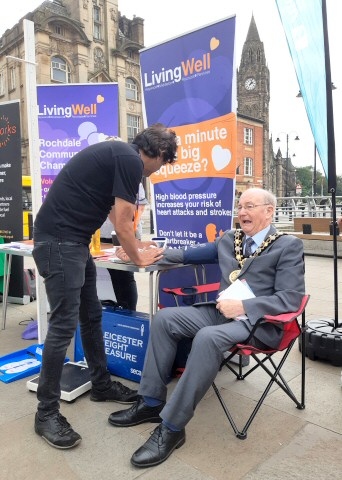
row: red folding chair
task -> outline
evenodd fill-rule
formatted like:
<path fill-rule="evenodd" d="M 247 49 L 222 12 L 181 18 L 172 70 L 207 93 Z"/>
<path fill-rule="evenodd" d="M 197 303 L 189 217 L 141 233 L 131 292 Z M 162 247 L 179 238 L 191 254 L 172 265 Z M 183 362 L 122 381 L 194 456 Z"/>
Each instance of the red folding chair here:
<path fill-rule="evenodd" d="M 241 430 L 238 429 L 234 420 L 215 383 L 211 384 L 232 427 L 237 438 L 244 439 L 247 437 L 247 431 L 274 383 L 275 383 L 287 394 L 296 405 L 297 409 L 305 409 L 305 403 L 305 308 L 309 299 L 309 295 L 304 295 L 299 309 L 295 312 L 286 313 L 274 316 L 268 315 L 258 321 L 254 327 L 249 338 L 252 338 L 261 321 L 265 321 L 283 325 L 284 334 L 281 343 L 277 349 L 260 349 L 254 346 L 247 344 L 237 344 L 230 350 L 230 354 L 221 364 L 221 369 L 225 366 L 236 376 L 237 380 L 243 380 L 260 366 L 269 376 L 270 380 L 267 385 L 245 425 Z M 291 389 L 281 372 L 281 370 L 295 342 L 298 337 L 301 337 L 302 346 L 301 351 L 301 386 L 300 399 L 298 399 Z M 246 371 L 242 372 L 242 360 L 243 356 L 250 356 L 257 362 Z M 240 355 L 240 360 L 238 368 L 233 367 L 229 362 L 234 355 Z M 276 362 L 272 356 L 279 352 L 284 352 Z M 301 316 L 301 325 L 298 324 L 298 316 Z"/>

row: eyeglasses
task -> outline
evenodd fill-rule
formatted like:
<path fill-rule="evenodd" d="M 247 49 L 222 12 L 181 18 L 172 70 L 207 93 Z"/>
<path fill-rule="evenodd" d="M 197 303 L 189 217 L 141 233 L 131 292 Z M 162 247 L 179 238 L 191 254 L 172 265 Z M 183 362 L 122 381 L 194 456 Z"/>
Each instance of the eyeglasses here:
<path fill-rule="evenodd" d="M 258 204 L 254 204 L 250 203 L 248 204 L 242 205 L 238 205 L 237 208 L 238 211 L 240 211 L 244 208 L 246 210 L 251 211 L 255 208 L 261 206 L 271 205 L 268 203 Z"/>

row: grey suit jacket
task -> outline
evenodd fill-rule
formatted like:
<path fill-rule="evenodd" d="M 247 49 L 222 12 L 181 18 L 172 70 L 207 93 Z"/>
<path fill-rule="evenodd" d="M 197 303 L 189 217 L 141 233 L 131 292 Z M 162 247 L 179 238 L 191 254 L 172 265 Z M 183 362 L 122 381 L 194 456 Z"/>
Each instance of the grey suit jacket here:
<path fill-rule="evenodd" d="M 296 311 L 299 307 L 305 291 L 303 251 L 302 241 L 293 235 L 283 235 L 266 248 L 259 256 L 246 260 L 239 276 L 240 280 L 245 279 L 255 294 L 255 298 L 244 300 L 243 304 L 248 320 L 243 320 L 250 330 L 256 322 L 266 314 L 275 315 L 282 313 Z M 225 233 L 213 243 L 204 244 L 183 250 L 166 250 L 164 259 L 169 262 L 179 262 L 187 264 L 196 263 L 218 263 L 221 271 L 220 291 L 230 286 L 229 274 L 240 267 L 235 257 L 234 248 L 234 229 Z M 270 325 L 266 325 L 255 336 L 264 343 L 271 346 L 279 344 L 280 332 Z M 266 237 L 276 232 L 275 226 L 271 225 Z"/>

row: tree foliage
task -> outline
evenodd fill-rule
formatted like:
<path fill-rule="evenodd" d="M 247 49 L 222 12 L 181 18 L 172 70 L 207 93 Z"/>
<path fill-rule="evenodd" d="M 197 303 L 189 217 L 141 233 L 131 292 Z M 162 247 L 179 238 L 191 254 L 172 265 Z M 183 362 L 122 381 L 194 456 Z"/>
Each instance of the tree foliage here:
<path fill-rule="evenodd" d="M 313 196 L 313 168 L 311 165 L 306 167 L 300 167 L 296 168 L 296 177 L 297 183 L 300 183 L 302 187 L 302 196 Z M 327 196 L 331 193 L 328 192 L 328 186 L 326 177 L 321 172 L 317 170 L 316 173 L 316 194 L 320 196 Z M 336 196 L 342 196 L 342 176 L 337 176 L 336 185 Z"/>

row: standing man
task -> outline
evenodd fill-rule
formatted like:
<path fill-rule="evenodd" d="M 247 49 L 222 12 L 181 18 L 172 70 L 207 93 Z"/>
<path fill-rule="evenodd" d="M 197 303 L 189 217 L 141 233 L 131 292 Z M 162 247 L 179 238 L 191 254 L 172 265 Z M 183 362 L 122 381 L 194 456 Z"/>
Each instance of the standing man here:
<path fill-rule="evenodd" d="M 165 260 L 178 263 L 219 263 L 222 274 L 220 285 L 221 292 L 238 278 L 246 281 L 256 296 L 245 300 L 226 299 L 184 307 L 173 307 L 160 310 L 151 323 L 149 343 L 143 372 L 138 392 L 141 396 L 131 408 L 113 413 L 109 416 L 109 424 L 120 427 L 127 427 L 146 422 L 162 423 L 156 428 L 149 439 L 132 455 L 131 462 L 136 467 L 148 467 L 160 464 L 168 458 L 174 450 L 185 444 L 185 426 L 192 418 L 197 405 L 213 382 L 224 358 L 224 353 L 237 343 L 249 342 L 259 347 L 277 348 L 282 338 L 283 332 L 281 327 L 266 323 L 260 326 L 253 337 L 249 339 L 250 333 L 256 322 L 266 314 L 274 315 L 298 310 L 305 291 L 304 277 L 303 246 L 301 240 L 291 235 L 282 235 L 271 224 L 276 205 L 276 199 L 272 193 L 261 189 L 253 188 L 245 191 L 239 199 L 237 209 L 241 229 L 227 231 L 213 242 L 185 250 L 170 249 L 165 252 Z M 183 338 L 193 339 L 185 370 L 167 402 L 167 385 L 179 342 Z M 122 252 L 122 258 L 127 259 Z M 236 318 L 245 315 L 243 319 Z"/>
<path fill-rule="evenodd" d="M 118 141 L 105 141 L 88 147 L 74 156 L 64 167 L 56 178 L 35 219 L 33 256 L 40 274 L 43 278 L 51 311 L 48 332 L 44 343 L 42 365 L 37 393 L 38 409 L 35 418 L 35 431 L 54 447 L 64 449 L 73 447 L 80 443 L 81 437 L 60 413 L 60 380 L 67 350 L 79 322 L 83 347 L 92 383 L 90 398 L 94 401 L 115 401 L 121 403 L 131 403 L 137 399 L 136 392 L 117 382 L 112 382 L 108 371 L 102 332 L 102 308 L 97 296 L 96 283 L 96 268 L 89 250 L 89 244 L 93 233 L 100 228 L 107 216 L 115 226 L 120 243 L 135 264 L 146 267 L 162 258 L 162 248 L 142 249 L 143 245 L 136 240 L 133 229 L 133 219 L 139 186 L 143 175 L 149 176 L 164 164 L 175 162 L 177 146 L 176 133 L 158 124 L 145 129 L 137 135 L 131 145 Z"/>

